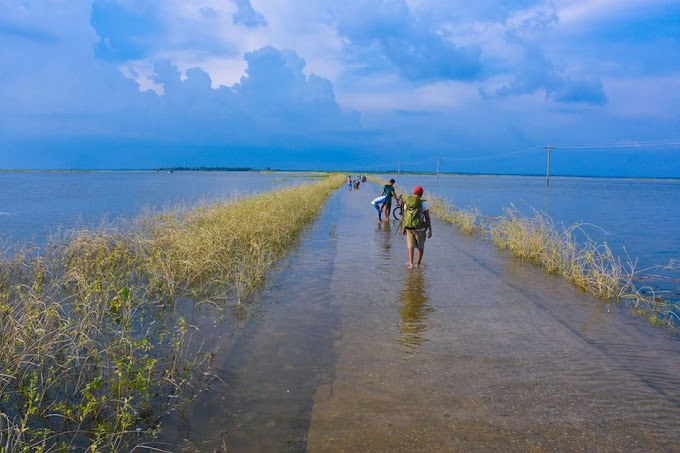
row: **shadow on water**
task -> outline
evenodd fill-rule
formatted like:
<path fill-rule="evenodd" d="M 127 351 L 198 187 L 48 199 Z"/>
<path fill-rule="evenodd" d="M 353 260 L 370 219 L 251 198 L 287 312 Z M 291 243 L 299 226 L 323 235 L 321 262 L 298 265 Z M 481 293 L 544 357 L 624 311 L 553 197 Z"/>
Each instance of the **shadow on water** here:
<path fill-rule="evenodd" d="M 216 323 L 213 368 L 217 378 L 183 410 L 183 419 L 165 429 L 160 440 L 174 447 L 170 451 L 463 451 L 467 452 L 582 451 L 680 451 L 680 342 L 619 308 L 595 301 L 562 280 L 497 252 L 490 243 L 459 235 L 452 227 L 435 222 L 433 237 L 426 242 L 423 268 L 408 270 L 405 241 L 395 221 L 379 225 L 370 202 L 378 190 L 374 184 L 364 184 L 359 191 L 338 190 L 291 258 L 273 274 L 262 301 L 247 321 L 233 326 Z"/>

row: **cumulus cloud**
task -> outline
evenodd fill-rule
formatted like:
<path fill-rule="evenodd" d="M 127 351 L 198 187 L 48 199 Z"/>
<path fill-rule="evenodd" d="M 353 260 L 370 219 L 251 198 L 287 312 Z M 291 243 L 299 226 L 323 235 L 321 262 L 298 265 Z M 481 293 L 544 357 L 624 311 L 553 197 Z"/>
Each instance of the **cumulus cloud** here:
<path fill-rule="evenodd" d="M 479 77 L 481 71 L 480 60 L 480 50 L 476 45 L 457 46 L 442 29 L 433 28 L 431 22 L 421 22 L 411 12 L 405 1 L 401 0 L 354 2 L 337 10 L 337 32 L 347 40 L 350 50 L 361 56 L 372 55 L 371 64 L 374 70 L 379 69 L 385 59 L 404 77 L 414 81 L 461 80 L 473 80 Z"/>
<path fill-rule="evenodd" d="M 506 96 L 531 94 L 541 90 L 545 92 L 545 98 L 558 102 L 572 103 L 576 102 L 597 105 L 605 104 L 606 100 L 602 82 L 596 79 L 573 79 L 557 70 L 553 64 L 543 54 L 541 50 L 533 46 L 528 46 L 525 50 L 525 55 L 517 70 L 513 81 L 498 88 L 491 94 L 482 88 L 481 93 L 486 96 Z"/>
<path fill-rule="evenodd" d="M 238 24 L 253 28 L 267 26 L 268 24 L 264 16 L 256 11 L 252 6 L 249 0 L 232 0 L 238 9 L 233 15 L 234 24 Z"/>
<path fill-rule="evenodd" d="M 546 100 L 561 103 L 580 103 L 594 105 L 601 105 L 607 102 L 603 84 L 600 79 L 588 73 L 584 74 L 574 68 L 567 69 L 564 65 L 557 65 L 546 53 L 546 42 L 559 24 L 560 20 L 557 11 L 550 5 L 538 5 L 525 10 L 517 11 L 503 22 L 502 34 L 505 54 L 509 56 L 506 62 L 504 56 L 499 52 L 496 58 L 504 63 L 498 64 L 493 74 L 509 80 L 498 87 L 492 88 L 485 86 L 480 87 L 480 93 L 484 98 L 517 96 L 542 92 Z"/>
<path fill-rule="evenodd" d="M 313 2 L 245 0 L 84 0 L 80 1 L 0 0 L 0 145 L 3 160 L 14 149 L 26 150 L 33 137 L 41 137 L 50 147 L 59 139 L 75 163 L 113 152 L 113 143 L 144 143 L 143 147 L 128 146 L 131 163 L 145 154 L 178 158 L 190 147 L 211 156 L 255 157 L 242 151 L 248 147 L 306 149 L 306 159 L 321 149 L 335 156 L 350 148 L 358 164 L 372 152 L 379 161 L 386 153 L 443 154 L 451 148 L 471 153 L 558 140 L 615 140 L 621 130 L 663 137 L 678 133 L 676 90 L 680 60 L 667 57 L 678 53 L 677 19 L 680 7 L 676 0 L 633 0 L 607 14 L 614 0 L 481 0 L 473 2 L 458 0 L 319 0 Z M 579 128 L 579 121 L 602 124 L 602 128 Z"/>
<path fill-rule="evenodd" d="M 233 29 L 232 16 L 240 11 L 229 2 L 218 2 L 214 4 L 213 0 L 202 0 L 189 3 L 178 0 L 167 0 L 162 2 L 111 0 L 93 0 L 90 23 L 100 39 L 95 48 L 98 58 L 114 61 L 125 62 L 174 58 L 178 61 L 198 55 L 236 56 L 240 58 L 242 54 L 232 41 L 220 39 L 224 29 Z"/>
<path fill-rule="evenodd" d="M 118 61 L 141 59 L 148 56 L 156 46 L 155 38 L 163 29 L 157 5 L 149 2 L 122 3 L 112 0 L 97 0 L 93 2 L 90 22 L 97 31 L 99 41 L 95 48 L 98 57 L 104 59 Z M 120 26 L 125 23 L 125 27 Z"/>
<path fill-rule="evenodd" d="M 173 135 L 185 140 L 211 141 L 217 143 L 273 142 L 277 137 L 314 136 L 323 141 L 323 135 L 329 132 L 356 129 L 360 128 L 358 114 L 341 110 L 335 99 L 332 85 L 328 80 L 313 74 L 307 77 L 303 71 L 306 63 L 294 51 L 277 49 L 270 46 L 246 54 L 247 70 L 240 82 L 231 87 L 212 88 L 209 74 L 197 67 L 187 71 L 186 78 L 182 79 L 177 67 L 168 62 L 161 62 L 156 65 L 154 81 L 163 87 L 164 95 L 155 97 L 153 117 L 147 119 L 146 123 L 156 123 L 157 132 Z"/>

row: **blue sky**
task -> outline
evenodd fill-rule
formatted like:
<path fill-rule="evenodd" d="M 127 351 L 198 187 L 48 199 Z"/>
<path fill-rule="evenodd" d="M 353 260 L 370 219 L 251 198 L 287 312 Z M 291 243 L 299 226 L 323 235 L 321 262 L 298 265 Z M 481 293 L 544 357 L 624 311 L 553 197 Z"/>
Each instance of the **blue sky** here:
<path fill-rule="evenodd" d="M 151 168 L 161 166 L 243 166 L 290 169 L 434 171 L 439 156 L 440 171 L 537 174 L 546 172 L 546 145 L 552 145 L 551 168 L 552 174 L 680 177 L 680 2 L 676 0 L 555 0 L 551 1 L 447 0 L 115 0 L 0 0 L 0 168 Z"/>

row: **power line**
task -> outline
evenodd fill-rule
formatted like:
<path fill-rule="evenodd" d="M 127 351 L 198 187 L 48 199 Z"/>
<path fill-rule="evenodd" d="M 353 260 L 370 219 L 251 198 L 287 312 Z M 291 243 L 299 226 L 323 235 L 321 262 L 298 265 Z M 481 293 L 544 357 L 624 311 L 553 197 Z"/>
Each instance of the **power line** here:
<path fill-rule="evenodd" d="M 481 156 L 468 158 L 454 158 L 444 157 L 441 159 L 448 161 L 471 161 L 486 160 L 495 159 L 501 157 L 505 157 L 529 152 L 542 149 L 542 146 L 536 146 L 524 149 L 510 152 L 485 156 Z"/>
<path fill-rule="evenodd" d="M 550 151 L 558 149 L 573 152 L 585 151 L 596 152 L 612 151 L 617 150 L 646 148 L 650 151 L 655 150 L 680 150 L 680 139 L 671 139 L 667 140 L 662 140 L 642 142 L 619 143 L 579 144 L 563 144 L 544 146 L 536 146 L 508 152 L 484 156 L 466 157 L 449 157 L 439 156 L 435 157 L 437 164 L 436 173 L 438 177 L 440 161 L 463 162 L 469 162 L 491 160 L 524 154 L 528 154 L 540 150 L 544 149 L 548 151 L 548 159 L 550 156 Z M 397 163 L 397 172 L 400 173 L 401 166 L 415 167 L 417 166 L 421 167 L 426 166 L 429 160 L 412 161 L 406 162 L 399 160 Z M 379 167 L 385 167 L 385 162 L 381 162 L 370 166 Z M 548 161 L 547 182 L 549 185 L 549 163 Z"/>
<path fill-rule="evenodd" d="M 647 142 L 623 143 L 597 144 L 572 144 L 554 145 L 557 147 L 564 149 L 610 149 L 643 148 L 651 148 L 655 149 L 662 148 L 676 148 L 680 149 L 680 140 L 676 139 L 675 140 Z"/>

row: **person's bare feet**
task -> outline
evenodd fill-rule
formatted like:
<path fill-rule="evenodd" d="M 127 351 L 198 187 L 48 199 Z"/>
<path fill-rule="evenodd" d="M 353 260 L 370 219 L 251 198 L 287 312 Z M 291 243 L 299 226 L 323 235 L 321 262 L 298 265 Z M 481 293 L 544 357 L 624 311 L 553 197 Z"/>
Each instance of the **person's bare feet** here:
<path fill-rule="evenodd" d="M 411 269 L 413 268 L 413 264 L 412 263 L 408 263 L 408 268 Z"/>

